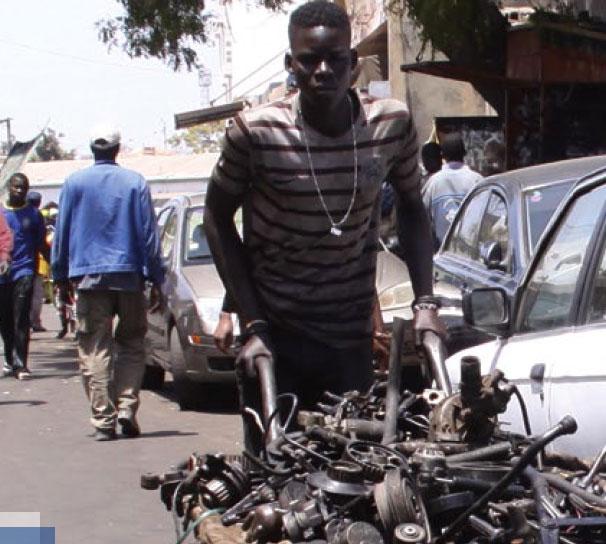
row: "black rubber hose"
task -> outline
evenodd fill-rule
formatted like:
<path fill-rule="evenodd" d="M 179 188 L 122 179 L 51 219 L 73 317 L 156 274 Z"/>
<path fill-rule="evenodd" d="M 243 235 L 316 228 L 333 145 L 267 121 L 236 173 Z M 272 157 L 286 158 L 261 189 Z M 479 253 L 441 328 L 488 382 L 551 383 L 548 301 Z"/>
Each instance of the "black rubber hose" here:
<path fill-rule="evenodd" d="M 319 426 L 313 426 L 309 431 L 309 436 L 320 440 L 327 444 L 337 444 L 340 446 L 345 447 L 351 442 L 348 438 L 338 433 L 331 431 Z"/>
<path fill-rule="evenodd" d="M 354 418 L 347 418 L 342 421 L 342 425 L 345 430 L 350 433 L 354 433 L 358 440 L 369 440 L 376 441 L 380 440 L 385 430 L 385 424 L 383 421 L 369 420 Z"/>
<path fill-rule="evenodd" d="M 401 379 L 401 355 L 405 329 L 405 321 L 400 318 L 394 318 L 393 322 L 392 335 L 390 347 L 388 377 L 387 387 L 385 401 L 385 412 L 384 429 L 381 444 L 385 445 L 393 443 L 397 441 L 397 426 L 399 410 Z"/>
<path fill-rule="evenodd" d="M 567 434 L 573 434 L 577 429 L 577 422 L 570 416 L 565 416 L 559 423 L 547 431 L 530 444 L 510 471 L 499 480 L 496 484 L 456 518 L 454 522 L 449 526 L 443 534 L 436 539 L 436 542 L 446 542 L 458 532 L 471 514 L 474 514 L 482 508 L 491 500 L 505 489 L 533 460 L 539 452 L 543 450 L 546 445 L 560 436 Z"/>

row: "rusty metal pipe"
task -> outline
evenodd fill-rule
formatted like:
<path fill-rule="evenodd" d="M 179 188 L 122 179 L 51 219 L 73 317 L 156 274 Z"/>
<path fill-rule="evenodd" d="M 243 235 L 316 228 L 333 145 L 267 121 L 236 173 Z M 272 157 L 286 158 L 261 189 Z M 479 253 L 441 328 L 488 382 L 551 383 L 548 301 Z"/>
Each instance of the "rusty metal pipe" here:
<path fill-rule="evenodd" d="M 277 388 L 275 374 L 275 368 L 273 358 L 264 356 L 254 358 L 255 367 L 259 381 L 263 417 L 263 421 L 266 426 L 271 418 L 269 426 L 266 430 L 266 444 L 270 443 L 280 436 L 280 430 L 277 417 L 271 417 L 277 409 Z"/>

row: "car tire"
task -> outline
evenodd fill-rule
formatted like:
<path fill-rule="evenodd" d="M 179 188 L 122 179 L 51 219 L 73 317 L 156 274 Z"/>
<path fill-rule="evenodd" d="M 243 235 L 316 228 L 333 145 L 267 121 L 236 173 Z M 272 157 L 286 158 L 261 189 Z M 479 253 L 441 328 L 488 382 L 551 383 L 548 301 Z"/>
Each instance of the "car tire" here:
<path fill-rule="evenodd" d="M 170 349 L 171 369 L 173 377 L 174 389 L 180 409 L 184 411 L 193 409 L 200 405 L 204 394 L 204 386 L 189 379 L 186 370 L 185 358 L 182 345 L 178 332 L 175 328 L 171 331 L 169 343 Z"/>
<path fill-rule="evenodd" d="M 159 390 L 163 387 L 165 380 L 165 372 L 163 368 L 159 366 L 151 365 L 146 365 L 145 371 L 142 384 L 142 389 L 153 390 Z"/>

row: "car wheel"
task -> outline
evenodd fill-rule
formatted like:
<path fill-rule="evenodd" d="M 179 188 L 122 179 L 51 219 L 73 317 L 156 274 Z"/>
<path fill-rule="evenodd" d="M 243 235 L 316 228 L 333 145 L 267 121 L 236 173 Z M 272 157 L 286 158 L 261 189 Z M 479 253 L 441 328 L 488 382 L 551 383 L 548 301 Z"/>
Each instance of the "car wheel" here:
<path fill-rule="evenodd" d="M 163 368 L 159 366 L 151 365 L 146 365 L 145 371 L 142 384 L 142 389 L 155 390 L 159 390 L 163 387 L 165 379 L 165 372 Z"/>
<path fill-rule="evenodd" d="M 188 378 L 186 371 L 185 358 L 178 331 L 173 329 L 170 335 L 170 347 L 171 369 L 173 375 L 174 387 L 178 403 L 181 410 L 189 410 L 194 408 L 199 405 L 204 395 L 204 388 L 201 384 L 194 382 Z"/>

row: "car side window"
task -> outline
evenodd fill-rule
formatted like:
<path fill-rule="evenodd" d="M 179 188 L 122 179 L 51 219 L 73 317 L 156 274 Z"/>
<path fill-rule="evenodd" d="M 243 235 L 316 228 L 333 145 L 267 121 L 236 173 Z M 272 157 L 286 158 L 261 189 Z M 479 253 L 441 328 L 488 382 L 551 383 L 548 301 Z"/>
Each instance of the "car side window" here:
<path fill-rule="evenodd" d="M 478 238 L 478 245 L 481 256 L 485 257 L 484 261 L 486 265 L 488 260 L 504 264 L 508 262 L 509 250 L 508 210 L 505 200 L 494 191 L 490 196 L 486 210 L 482 220 Z"/>
<path fill-rule="evenodd" d="M 466 204 L 462 211 L 446 246 L 445 251 L 476 261 L 480 260 L 480 254 L 478 246 L 478 237 L 483 216 L 490 193 L 490 190 L 484 190 L 471 198 Z"/>
<path fill-rule="evenodd" d="M 177 220 L 178 214 L 173 210 L 167 219 L 161 235 L 161 246 L 162 256 L 165 260 L 169 260 L 171 257 L 175 241 L 177 229 Z"/>
<path fill-rule="evenodd" d="M 574 295 L 593 231 L 600 216 L 606 196 L 606 185 L 578 198 L 569 210 L 543 253 L 527 285 L 521 311 L 521 331 L 539 331 L 573 324 L 571 312 L 574 300 Z"/>

